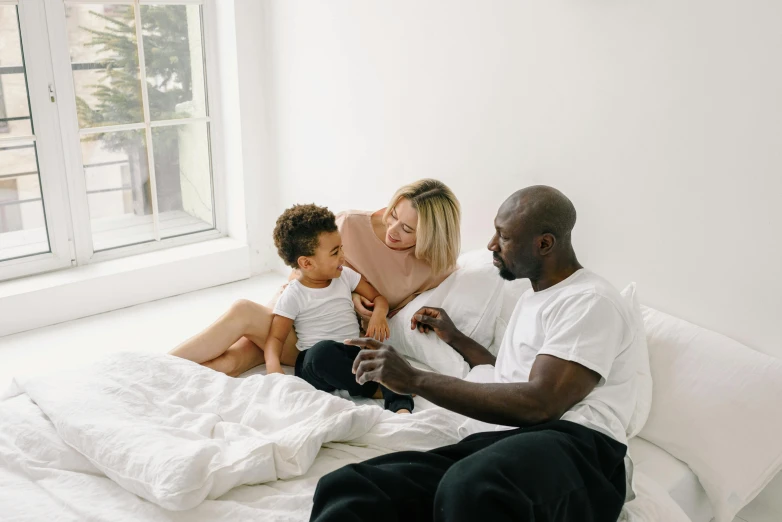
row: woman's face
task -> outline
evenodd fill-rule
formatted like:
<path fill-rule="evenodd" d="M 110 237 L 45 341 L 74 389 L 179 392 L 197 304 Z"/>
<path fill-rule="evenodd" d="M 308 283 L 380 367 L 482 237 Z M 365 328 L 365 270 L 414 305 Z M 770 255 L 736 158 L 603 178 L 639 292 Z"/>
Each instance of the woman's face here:
<path fill-rule="evenodd" d="M 418 213 L 413 207 L 408 199 L 402 198 L 391 211 L 386 222 L 386 232 L 385 243 L 391 248 L 399 250 L 407 249 L 416 245 L 416 228 L 418 224 Z"/>

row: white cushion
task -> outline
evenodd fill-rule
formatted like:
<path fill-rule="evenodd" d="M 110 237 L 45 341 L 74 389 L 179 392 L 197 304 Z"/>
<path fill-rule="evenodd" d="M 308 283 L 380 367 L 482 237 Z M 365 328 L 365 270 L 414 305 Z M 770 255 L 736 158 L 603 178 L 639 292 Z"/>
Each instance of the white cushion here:
<path fill-rule="evenodd" d="M 695 472 L 713 504 L 716 522 L 731 522 L 738 511 L 754 498 L 782 467 L 782 361 L 751 349 L 724 336 L 646 307 L 641 307 L 646 331 L 654 386 L 652 406 L 649 418 L 640 435 L 687 464 Z"/>
<path fill-rule="evenodd" d="M 468 373 L 469 367 L 460 354 L 441 340 L 432 332 L 424 334 L 410 328 L 412 316 L 423 306 L 443 308 L 461 331 L 485 347 L 490 347 L 494 338 L 494 330 L 501 303 L 500 296 L 503 281 L 492 263 L 491 252 L 483 250 L 466 253 L 460 257 L 458 269 L 439 286 L 418 296 L 395 315 L 389 322 L 391 336 L 388 342 L 404 355 L 427 365 L 439 373 L 462 378 Z"/>
<path fill-rule="evenodd" d="M 636 378 L 636 406 L 627 428 L 627 435 L 628 439 L 637 435 L 642 429 L 648 418 L 653 398 L 652 381 L 648 351 L 642 316 L 635 282 L 629 284 L 621 293 L 633 313 L 637 337 L 634 341 L 632 348 L 636 350 L 638 371 Z"/>

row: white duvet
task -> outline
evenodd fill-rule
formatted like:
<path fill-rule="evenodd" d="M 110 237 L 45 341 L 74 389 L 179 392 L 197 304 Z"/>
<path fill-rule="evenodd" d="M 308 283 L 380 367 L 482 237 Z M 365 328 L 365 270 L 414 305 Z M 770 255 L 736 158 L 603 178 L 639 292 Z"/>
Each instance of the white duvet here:
<path fill-rule="evenodd" d="M 129 353 L 112 356 L 87 368 L 16 383 L 0 403 L 0 517 L 4 520 L 155 520 L 256 520 L 307 521 L 317 478 L 345 464 L 404 449 L 426 450 L 455 442 L 462 417 L 435 407 L 407 416 L 391 414 L 373 405 L 363 405 L 315 390 L 296 377 L 277 375 L 233 379 L 172 356 Z M 629 522 L 688 521 L 668 495 L 640 473 L 636 474 L 637 499 L 626 506 L 622 518 Z"/>

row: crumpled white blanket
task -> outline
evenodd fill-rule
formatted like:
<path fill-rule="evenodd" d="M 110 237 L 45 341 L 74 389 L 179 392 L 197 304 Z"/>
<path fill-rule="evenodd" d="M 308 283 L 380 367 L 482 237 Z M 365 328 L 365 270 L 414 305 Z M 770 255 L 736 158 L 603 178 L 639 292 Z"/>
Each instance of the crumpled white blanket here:
<path fill-rule="evenodd" d="M 221 519 L 307 521 L 318 477 L 343 465 L 397 450 L 425 450 L 455 442 L 462 418 L 436 407 L 411 415 L 396 415 L 313 390 L 304 382 L 291 376 L 257 376 L 234 380 L 180 359 L 162 355 L 118 354 L 83 370 L 18 383 L 0 403 L 0 507 L 3 520 L 130 520 L 201 521 Z M 622 522 L 688 521 L 668 495 L 640 472 L 635 476 L 639 497 L 624 508 Z"/>
<path fill-rule="evenodd" d="M 455 427 L 447 415 L 433 411 L 405 422 L 403 428 L 396 415 L 373 406 L 359 406 L 350 401 L 316 390 L 299 378 L 283 375 L 257 375 L 244 379 L 233 379 L 186 360 L 166 355 L 118 353 L 84 368 L 17 383 L 18 391 L 26 393 L 53 423 L 58 435 L 96 468 L 130 492 L 170 510 L 192 509 L 207 498 L 216 499 L 240 484 L 257 484 L 300 476 L 310 468 L 324 442 L 351 441 L 396 450 L 404 448 L 424 450 L 457 441 Z"/>

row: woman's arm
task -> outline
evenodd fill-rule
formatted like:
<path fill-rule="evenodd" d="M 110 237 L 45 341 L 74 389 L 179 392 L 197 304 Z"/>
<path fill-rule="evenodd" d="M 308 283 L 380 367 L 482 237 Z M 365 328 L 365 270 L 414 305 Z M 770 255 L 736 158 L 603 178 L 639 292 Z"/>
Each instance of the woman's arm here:
<path fill-rule="evenodd" d="M 363 318 L 367 320 L 371 318 L 374 305 L 372 302 L 355 292 L 352 292 L 352 299 L 354 304 L 354 308 L 359 315 Z"/>
<path fill-rule="evenodd" d="M 267 366 L 267 373 L 283 373 L 280 360 L 284 343 L 290 332 L 293 326 L 293 320 L 279 315 L 274 315 L 268 336 L 263 348 L 265 361 Z"/>

